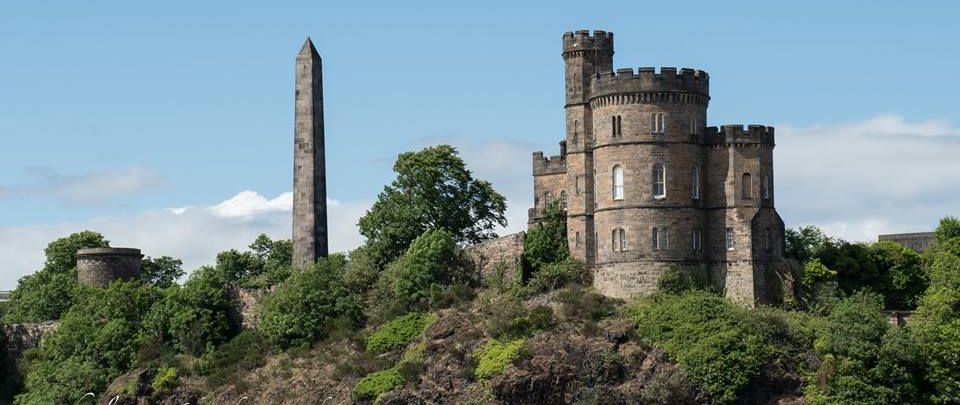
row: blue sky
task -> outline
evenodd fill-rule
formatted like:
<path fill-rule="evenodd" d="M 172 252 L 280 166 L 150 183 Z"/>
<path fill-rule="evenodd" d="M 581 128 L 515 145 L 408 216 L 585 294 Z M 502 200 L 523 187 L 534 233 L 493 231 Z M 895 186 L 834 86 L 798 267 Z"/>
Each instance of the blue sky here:
<path fill-rule="evenodd" d="M 42 246 L 50 239 L 85 227 L 104 231 L 117 244 L 142 246 L 148 255 L 183 256 L 190 266 L 209 263 L 217 249 L 243 246 L 245 238 L 261 230 L 284 238 L 290 221 L 284 195 L 291 188 L 293 60 L 306 35 L 311 36 L 324 59 L 329 195 L 343 211 L 332 210 L 342 221 L 342 250 L 360 243 L 350 225 L 391 178 L 391 164 L 397 153 L 435 143 L 455 143 L 478 174 L 491 179 L 510 199 L 514 229 L 522 228 L 522 213 L 529 204 L 529 152 L 541 149 L 553 154 L 563 133 L 561 33 L 578 29 L 603 29 L 616 33 L 615 67 L 670 66 L 702 68 L 711 74 L 710 124 L 757 123 L 777 125 L 778 208 L 788 225 L 818 224 L 845 238 L 865 239 L 874 231 L 923 230 L 960 205 L 954 153 L 960 151 L 959 75 L 960 5 L 954 2 L 714 2 L 270 2 L 122 2 L 118 1 L 34 2 L 0 4 L 0 246 L 0 290 L 42 265 Z M 221 214 L 181 223 L 162 216 L 183 207 Z M 831 180 L 829 192 L 809 194 Z M 838 172 L 846 178 L 822 180 Z"/>

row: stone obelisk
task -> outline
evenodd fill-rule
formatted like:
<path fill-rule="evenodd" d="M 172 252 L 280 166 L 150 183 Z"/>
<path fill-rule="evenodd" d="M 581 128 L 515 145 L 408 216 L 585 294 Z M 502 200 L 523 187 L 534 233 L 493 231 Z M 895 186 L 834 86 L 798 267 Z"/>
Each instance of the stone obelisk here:
<path fill-rule="evenodd" d="M 313 265 L 319 258 L 326 257 L 328 252 L 326 189 L 324 139 L 323 99 L 322 76 L 322 59 L 308 36 L 296 58 L 294 182 L 293 195 L 293 266 L 299 269 L 305 269 Z"/>

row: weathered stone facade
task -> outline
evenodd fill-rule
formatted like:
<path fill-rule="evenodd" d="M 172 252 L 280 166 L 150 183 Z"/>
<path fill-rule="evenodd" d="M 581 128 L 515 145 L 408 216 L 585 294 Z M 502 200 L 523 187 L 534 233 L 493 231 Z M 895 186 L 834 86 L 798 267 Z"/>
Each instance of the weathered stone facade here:
<path fill-rule="evenodd" d="M 293 263 L 295 267 L 302 269 L 313 265 L 318 258 L 326 257 L 328 253 L 327 218 L 325 168 L 325 148 L 323 107 L 322 60 L 309 37 L 296 57 L 295 124 L 294 177 L 293 198 Z"/>
<path fill-rule="evenodd" d="M 509 271 L 504 275 L 507 282 L 513 281 L 512 277 L 517 274 L 516 270 L 520 269 L 523 259 L 525 238 L 526 236 L 525 232 L 517 233 L 486 241 L 468 248 L 467 253 L 470 257 L 475 267 L 480 271 L 481 275 L 484 279 L 489 279 L 496 271 L 498 266 L 506 266 L 505 269 Z"/>
<path fill-rule="evenodd" d="M 108 286 L 111 282 L 119 280 L 129 281 L 140 279 L 142 256 L 140 249 L 124 248 L 90 248 L 78 250 L 76 254 L 78 284 L 102 288 Z"/>
<path fill-rule="evenodd" d="M 878 241 L 892 241 L 901 244 L 918 252 L 922 252 L 932 246 L 936 240 L 936 235 L 932 232 L 924 232 L 920 233 L 908 233 L 896 234 L 878 235 Z"/>
<path fill-rule="evenodd" d="M 3 343 L 0 354 L 1 360 L 6 359 L 6 361 L 0 361 L 0 364 L 4 364 L 7 369 L 0 369 L 0 383 L 6 378 L 11 378 L 16 381 L 22 381 L 22 376 L 18 373 L 17 364 L 26 350 L 39 346 L 43 338 L 57 329 L 59 325 L 59 321 L 48 321 L 40 323 L 0 325 L 0 343 Z"/>
<path fill-rule="evenodd" d="M 529 211 L 530 224 L 538 221 L 545 208 L 558 201 L 568 216 L 568 240 L 571 253 L 593 269 L 595 286 L 606 295 L 626 297 L 653 292 L 660 275 L 671 266 L 699 274 L 725 290 L 730 298 L 751 305 L 777 299 L 766 284 L 782 259 L 785 226 L 774 208 L 773 154 L 774 134 L 773 127 L 733 125 L 706 127 L 709 98 L 709 74 L 700 70 L 667 68 L 613 69 L 613 34 L 602 31 L 581 31 L 563 34 L 563 55 L 566 75 L 566 139 L 560 143 L 560 155 L 545 158 L 542 152 L 533 153 L 534 207 Z"/>

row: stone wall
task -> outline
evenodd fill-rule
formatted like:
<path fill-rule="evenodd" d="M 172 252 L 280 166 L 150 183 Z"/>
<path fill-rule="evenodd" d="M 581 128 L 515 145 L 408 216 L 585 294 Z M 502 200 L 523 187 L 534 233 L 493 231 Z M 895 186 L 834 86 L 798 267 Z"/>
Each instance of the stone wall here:
<path fill-rule="evenodd" d="M 487 278 L 494 274 L 498 265 L 502 264 L 506 265 L 508 270 L 515 270 L 521 266 L 524 250 L 525 232 L 520 232 L 514 234 L 508 235 L 481 243 L 467 248 L 467 253 L 473 261 L 475 266 L 478 268 L 483 278 Z M 515 272 L 508 271 L 506 275 L 508 278 L 513 276 Z"/>
<path fill-rule="evenodd" d="M 898 234 L 878 235 L 878 241 L 891 241 L 901 244 L 918 252 L 922 252 L 931 246 L 936 241 L 936 235 L 932 232 L 925 232 L 921 233 L 910 233 Z"/>
<path fill-rule="evenodd" d="M 22 377 L 18 375 L 17 362 L 22 356 L 25 351 L 38 346 L 44 337 L 56 330 L 59 324 L 57 321 L 47 321 L 47 322 L 32 324 L 22 324 L 0 325 L 0 343 L 3 343 L 3 347 L 0 347 L 0 356 L 4 361 L 0 362 L 6 369 L 0 370 L 0 375 L 5 376 L 13 376 L 14 380 L 18 380 Z"/>

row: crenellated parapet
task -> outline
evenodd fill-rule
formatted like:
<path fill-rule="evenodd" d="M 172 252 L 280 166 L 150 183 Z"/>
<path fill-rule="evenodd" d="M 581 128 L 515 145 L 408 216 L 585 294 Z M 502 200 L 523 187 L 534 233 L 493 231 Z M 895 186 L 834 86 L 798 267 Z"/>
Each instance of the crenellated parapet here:
<path fill-rule="evenodd" d="M 566 172 L 566 161 L 562 155 L 551 156 L 549 157 L 544 157 L 543 152 L 539 151 L 533 153 L 533 175 L 536 176 L 556 174 L 561 174 Z"/>
<path fill-rule="evenodd" d="M 563 55 L 565 58 L 569 56 L 581 56 L 582 53 L 589 52 L 603 52 L 612 55 L 613 51 L 613 33 L 600 30 L 594 30 L 592 36 L 589 30 L 580 30 L 573 32 L 566 32 L 563 36 Z"/>
<path fill-rule="evenodd" d="M 761 125 L 749 125 L 745 127 L 742 125 L 725 125 L 718 127 L 707 127 L 705 133 L 705 142 L 709 145 L 738 144 L 754 144 L 767 145 L 771 146 L 775 145 L 774 127 Z"/>
<path fill-rule="evenodd" d="M 591 97 L 596 98 L 609 95 L 639 93 L 690 93 L 709 98 L 709 76 L 705 71 L 683 68 L 679 70 L 673 67 L 661 67 L 659 73 L 654 67 L 641 67 L 636 71 L 631 68 L 624 68 L 618 69 L 614 72 L 604 72 L 594 75 L 591 79 Z"/>

